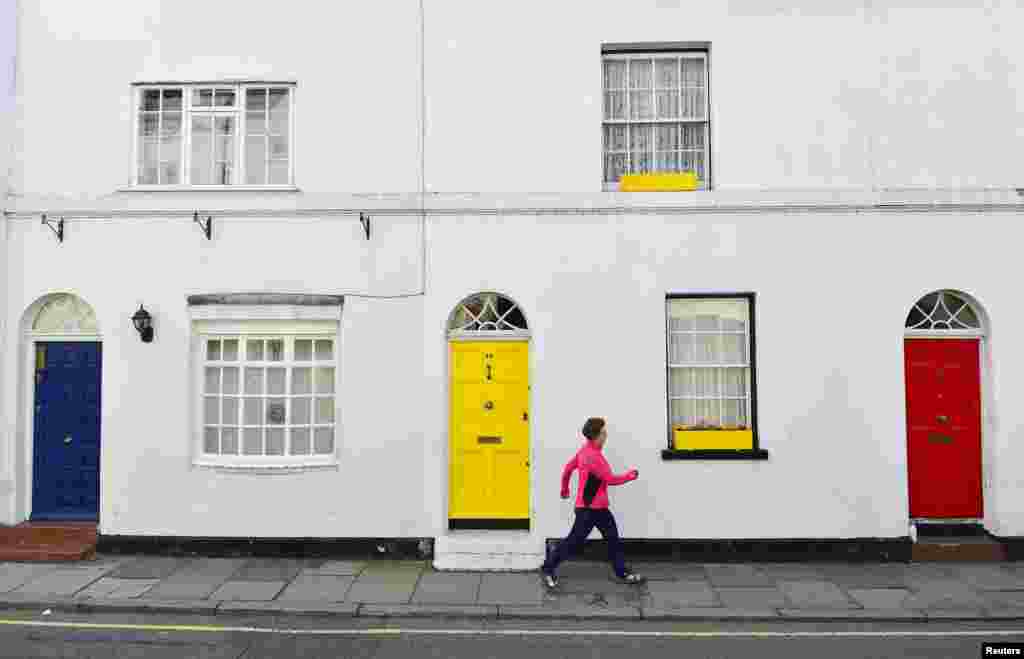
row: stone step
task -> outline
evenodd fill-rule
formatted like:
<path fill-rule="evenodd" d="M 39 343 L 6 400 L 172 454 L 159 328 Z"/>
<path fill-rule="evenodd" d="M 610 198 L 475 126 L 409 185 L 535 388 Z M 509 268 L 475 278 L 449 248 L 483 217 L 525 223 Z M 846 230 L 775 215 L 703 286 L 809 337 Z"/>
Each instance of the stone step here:
<path fill-rule="evenodd" d="M 69 523 L 28 522 L 12 527 L 0 527 L 0 561 L 68 561 L 88 559 L 95 555 L 97 544 L 97 527 L 95 523 Z"/>
<path fill-rule="evenodd" d="M 1008 560 L 1005 545 L 989 537 L 973 536 L 962 536 L 960 537 L 929 537 L 919 538 L 917 542 L 912 545 L 912 561 L 927 561 L 956 562 L 960 561 L 977 562 L 996 562 Z"/>
<path fill-rule="evenodd" d="M 519 571 L 538 569 L 545 559 L 545 544 L 543 538 L 533 536 L 526 532 L 504 531 L 456 531 L 436 538 L 434 545 L 434 567 L 438 570 Z"/>

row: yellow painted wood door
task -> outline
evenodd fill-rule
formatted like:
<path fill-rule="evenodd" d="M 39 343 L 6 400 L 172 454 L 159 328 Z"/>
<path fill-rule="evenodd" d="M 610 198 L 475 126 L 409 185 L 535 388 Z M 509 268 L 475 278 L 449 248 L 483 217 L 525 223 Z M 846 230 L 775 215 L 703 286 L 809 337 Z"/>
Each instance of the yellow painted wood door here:
<path fill-rule="evenodd" d="M 528 343 L 504 341 L 486 342 L 454 342 L 450 344 L 450 464 L 449 519 L 525 520 L 529 518 L 529 418 Z"/>

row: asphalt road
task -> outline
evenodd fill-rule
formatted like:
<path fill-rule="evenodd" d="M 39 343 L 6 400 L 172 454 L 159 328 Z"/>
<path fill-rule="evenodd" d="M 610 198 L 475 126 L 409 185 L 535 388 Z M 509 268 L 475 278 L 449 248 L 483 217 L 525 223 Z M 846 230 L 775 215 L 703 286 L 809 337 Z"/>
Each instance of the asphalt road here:
<path fill-rule="evenodd" d="M 603 657 L 656 659 L 750 657 L 826 657 L 833 659 L 916 657 L 980 657 L 983 641 L 1024 642 L 1024 625 L 985 623 L 844 624 L 594 623 L 415 620 L 370 621 L 333 618 L 280 618 L 271 616 L 248 618 L 214 618 L 124 615 L 41 615 L 37 613 L 9 612 L 0 616 L 0 657 L 141 657 L 156 659 L 189 657 L 246 659 L 311 657 L 498 659 L 566 659 Z"/>

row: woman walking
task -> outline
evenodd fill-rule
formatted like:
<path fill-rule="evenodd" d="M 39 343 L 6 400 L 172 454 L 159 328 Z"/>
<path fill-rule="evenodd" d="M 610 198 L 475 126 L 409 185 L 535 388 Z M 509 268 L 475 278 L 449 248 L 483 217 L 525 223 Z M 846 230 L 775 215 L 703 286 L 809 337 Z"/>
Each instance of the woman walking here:
<path fill-rule="evenodd" d="M 609 555 L 615 574 L 623 583 L 640 584 L 646 580 L 628 570 L 624 562 L 624 553 L 614 517 L 608 508 L 608 485 L 620 485 L 634 480 L 639 476 L 636 468 L 619 475 L 614 475 L 602 452 L 607 436 L 606 423 L 603 418 L 588 418 L 582 430 L 586 443 L 564 467 L 561 480 L 561 498 L 566 499 L 570 497 L 569 482 L 573 471 L 579 469 L 579 475 L 575 508 L 575 521 L 569 536 L 562 540 L 546 559 L 541 569 L 545 586 L 550 589 L 557 588 L 558 581 L 555 571 L 560 563 L 581 546 L 596 525 L 607 543 Z"/>

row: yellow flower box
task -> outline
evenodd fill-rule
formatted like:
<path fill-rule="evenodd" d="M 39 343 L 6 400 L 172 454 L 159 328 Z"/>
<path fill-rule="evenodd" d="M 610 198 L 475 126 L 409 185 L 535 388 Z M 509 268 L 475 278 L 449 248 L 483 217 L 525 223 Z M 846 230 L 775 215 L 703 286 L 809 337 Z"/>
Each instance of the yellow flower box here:
<path fill-rule="evenodd" d="M 753 433 L 751 429 L 694 429 L 683 426 L 673 426 L 673 447 L 677 450 L 704 450 L 708 449 L 749 450 L 753 449 Z"/>
<path fill-rule="evenodd" d="M 687 191 L 696 190 L 699 186 L 699 180 L 694 172 L 678 172 L 672 173 L 625 174 L 620 177 L 619 186 L 619 191 L 624 192 Z"/>

